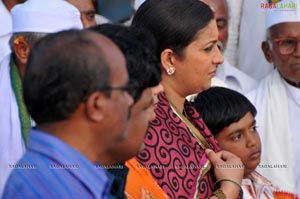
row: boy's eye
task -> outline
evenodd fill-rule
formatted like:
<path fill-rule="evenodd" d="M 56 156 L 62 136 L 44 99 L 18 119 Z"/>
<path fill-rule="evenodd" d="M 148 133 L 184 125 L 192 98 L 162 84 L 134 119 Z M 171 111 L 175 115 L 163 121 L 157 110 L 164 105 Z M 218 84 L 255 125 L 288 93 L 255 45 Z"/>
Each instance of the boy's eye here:
<path fill-rule="evenodd" d="M 234 135 L 234 137 L 233 135 L 231 139 L 234 141 L 237 141 L 241 139 L 241 134 L 239 133 L 237 134 Z"/>

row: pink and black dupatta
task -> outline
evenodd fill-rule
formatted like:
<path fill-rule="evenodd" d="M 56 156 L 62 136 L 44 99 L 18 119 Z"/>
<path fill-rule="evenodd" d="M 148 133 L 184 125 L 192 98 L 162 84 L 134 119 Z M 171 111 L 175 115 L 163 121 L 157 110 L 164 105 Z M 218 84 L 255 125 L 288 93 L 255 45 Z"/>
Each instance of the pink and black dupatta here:
<path fill-rule="evenodd" d="M 156 119 L 152 121 L 148 129 L 145 139 L 145 148 L 137 158 L 140 163 L 149 169 L 150 169 L 151 173 L 163 190 L 168 194 L 170 198 L 205 198 L 211 195 L 213 191 L 215 181 L 216 181 L 213 169 L 207 170 L 207 165 L 209 162 L 205 154 L 205 150 L 200 146 L 196 138 L 192 135 L 184 121 L 181 120 L 173 111 L 164 93 L 158 95 L 159 101 L 155 111 L 156 115 Z M 213 136 L 202 120 L 202 118 L 190 103 L 186 100 L 184 107 L 186 114 L 186 116 L 193 125 L 200 131 L 202 135 L 209 144 L 211 149 L 218 152 L 220 149 Z"/>

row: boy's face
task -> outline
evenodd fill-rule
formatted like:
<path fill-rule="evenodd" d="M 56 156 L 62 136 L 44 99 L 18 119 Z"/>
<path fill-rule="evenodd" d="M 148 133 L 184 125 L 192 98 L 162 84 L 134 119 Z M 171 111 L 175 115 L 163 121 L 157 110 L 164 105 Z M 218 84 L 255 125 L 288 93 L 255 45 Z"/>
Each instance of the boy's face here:
<path fill-rule="evenodd" d="M 221 132 L 216 135 L 216 138 L 219 143 L 221 148 L 228 151 L 233 153 L 239 157 L 242 161 L 245 167 L 244 178 L 246 178 L 251 172 L 255 170 L 260 161 L 261 153 L 261 143 L 260 138 L 256 129 L 256 122 L 252 114 L 249 111 L 246 115 L 237 122 L 231 124 L 227 127 L 223 128 Z"/>

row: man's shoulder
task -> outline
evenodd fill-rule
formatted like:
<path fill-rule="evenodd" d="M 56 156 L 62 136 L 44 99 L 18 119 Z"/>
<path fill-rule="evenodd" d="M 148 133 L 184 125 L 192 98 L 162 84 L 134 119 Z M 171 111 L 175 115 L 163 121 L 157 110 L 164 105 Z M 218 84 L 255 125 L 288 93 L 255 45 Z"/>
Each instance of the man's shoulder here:
<path fill-rule="evenodd" d="M 45 156 L 41 156 L 40 154 L 32 152 L 27 151 L 24 155 L 19 162 L 13 165 L 9 165 L 13 170 L 8 180 L 3 194 L 3 198 L 15 198 L 15 193 L 17 190 L 19 198 L 51 198 L 51 196 L 55 196 L 55 198 L 64 197 L 73 195 L 75 197 L 74 193 L 81 192 L 86 189 L 82 188 L 80 180 L 77 180 L 75 175 L 72 174 L 69 169 L 64 168 L 54 160 Z M 75 189 L 73 190 L 69 189 L 71 185 Z"/>

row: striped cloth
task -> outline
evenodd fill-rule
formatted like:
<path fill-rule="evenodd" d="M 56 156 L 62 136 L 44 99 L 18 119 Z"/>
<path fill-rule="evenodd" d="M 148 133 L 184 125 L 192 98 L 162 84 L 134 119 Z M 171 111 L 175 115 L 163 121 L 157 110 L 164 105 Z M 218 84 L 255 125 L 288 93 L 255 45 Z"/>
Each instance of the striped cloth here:
<path fill-rule="evenodd" d="M 273 191 L 277 190 L 278 188 L 273 185 L 270 181 L 256 171 L 253 171 L 250 175 L 249 179 L 243 179 L 242 182 L 243 195 L 243 199 L 272 199 L 276 198 L 273 196 Z"/>
<path fill-rule="evenodd" d="M 19 162 L 15 165 L 10 165 L 11 169 L 14 169 L 9 177 L 2 196 L 3 199 L 23 199 L 27 198 L 52 199 L 99 199 L 112 198 L 109 194 L 111 186 L 111 182 L 107 176 L 105 170 L 94 165 L 81 154 L 57 138 L 49 134 L 39 131 L 35 129 L 31 129 L 29 139 L 28 150 Z"/>

